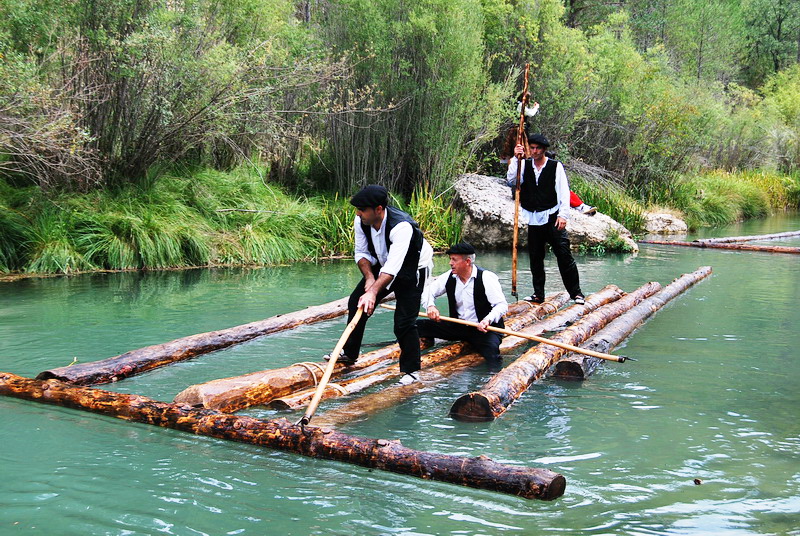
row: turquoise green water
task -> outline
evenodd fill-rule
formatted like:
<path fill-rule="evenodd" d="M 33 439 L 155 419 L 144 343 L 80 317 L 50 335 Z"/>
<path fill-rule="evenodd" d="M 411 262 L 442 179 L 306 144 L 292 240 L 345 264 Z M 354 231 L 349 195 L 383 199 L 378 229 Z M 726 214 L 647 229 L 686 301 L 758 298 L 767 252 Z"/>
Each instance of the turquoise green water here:
<path fill-rule="evenodd" d="M 611 282 L 629 291 L 652 279 L 664 283 L 704 265 L 712 265 L 714 274 L 671 303 L 631 336 L 621 352 L 640 361 L 607 365 L 582 384 L 545 380 L 536 384 L 500 419 L 491 423 L 460 423 L 446 417 L 455 398 L 482 385 L 488 374 L 482 367 L 457 376 L 418 398 L 342 429 L 357 435 L 399 439 L 412 448 L 470 456 L 482 454 L 509 464 L 547 467 L 566 475 L 566 495 L 555 502 L 538 502 L 213 439 L 15 399 L 0 398 L 0 534 L 173 534 L 177 535 L 264 534 L 634 534 L 800 534 L 800 374 L 795 362 L 800 346 L 800 258 L 794 256 L 644 245 L 638 256 L 578 257 L 584 291 L 592 292 Z M 0 370 L 27 376 L 73 361 L 90 361 L 191 334 L 237 325 L 343 297 L 356 282 L 357 272 L 350 261 L 249 270 L 242 269 L 88 275 L 0 284 Z M 317 358 L 332 348 L 345 324 L 340 319 L 269 337 L 120 382 L 109 388 L 168 401 L 189 384 Z M 769 233 L 800 229 L 800 217 L 794 214 L 703 232 L 702 237 Z M 365 342 L 391 339 L 390 313 L 380 311 L 370 322 Z M 495 254 L 479 257 L 479 263 L 498 272 L 508 289 L 511 260 Z M 553 259 L 548 260 L 548 292 L 561 290 Z M 521 259 L 520 295 L 531 290 L 525 259 Z M 253 408 L 248 414 L 271 418 L 276 412 Z M 778 243 L 800 246 L 800 237 Z M 446 259 L 438 258 L 437 269 L 446 270 Z M 323 403 L 319 412 L 340 403 Z"/>

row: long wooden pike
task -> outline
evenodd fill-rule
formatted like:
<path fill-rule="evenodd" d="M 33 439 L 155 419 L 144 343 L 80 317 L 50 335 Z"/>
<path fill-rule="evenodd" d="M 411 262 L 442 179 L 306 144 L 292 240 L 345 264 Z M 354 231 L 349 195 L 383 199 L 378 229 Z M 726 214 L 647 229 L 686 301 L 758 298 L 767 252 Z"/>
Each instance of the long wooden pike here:
<path fill-rule="evenodd" d="M 519 225 L 520 190 L 521 180 L 521 169 L 524 159 L 518 157 L 517 162 L 517 166 L 515 188 L 515 207 L 513 225 L 512 254 L 512 270 L 511 295 L 516 299 L 518 298 L 517 285 L 517 266 L 518 262 L 517 257 Z M 517 145 L 522 144 L 524 130 L 525 110 L 528 100 L 528 81 L 530 64 L 526 64 L 522 97 L 522 105 L 517 134 Z"/>
<path fill-rule="evenodd" d="M 487 330 L 503 334 L 509 336 L 514 336 L 531 340 L 537 342 L 554 346 L 577 353 L 597 358 L 621 363 L 633 359 L 625 356 L 617 356 L 609 354 L 597 352 L 569 344 L 521 332 L 491 326 L 487 326 Z M 440 315 L 441 320 L 474 327 L 478 327 L 479 323 L 451 317 Z M 391 310 L 396 309 L 392 306 L 382 304 L 381 307 Z M 426 318 L 429 316 L 421 311 L 418 316 Z"/>
<path fill-rule="evenodd" d="M 304 415 L 297 424 L 304 426 L 308 425 L 315 412 L 327 385 L 334 370 L 336 362 L 342 349 L 350 335 L 362 317 L 363 309 L 359 307 L 351 320 L 348 324 L 336 345 L 332 353 L 324 374 L 320 380 L 315 393 Z"/>

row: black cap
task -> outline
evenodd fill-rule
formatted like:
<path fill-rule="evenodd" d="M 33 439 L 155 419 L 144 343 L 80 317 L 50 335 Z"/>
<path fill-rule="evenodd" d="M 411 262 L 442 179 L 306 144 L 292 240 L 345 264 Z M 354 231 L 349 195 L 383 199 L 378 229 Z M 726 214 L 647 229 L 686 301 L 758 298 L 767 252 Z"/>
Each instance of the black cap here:
<path fill-rule="evenodd" d="M 445 253 L 449 255 L 453 254 L 464 255 L 471 255 L 476 253 L 476 252 L 473 246 L 467 242 L 462 242 L 457 244 L 450 247 Z"/>
<path fill-rule="evenodd" d="M 527 140 L 529 144 L 536 144 L 543 147 L 549 147 L 550 144 L 547 138 L 543 135 L 539 133 L 534 134 L 528 134 Z"/>
<path fill-rule="evenodd" d="M 358 207 L 374 208 L 378 206 L 386 207 L 388 203 L 388 192 L 386 188 L 380 185 L 376 185 L 368 185 L 355 194 L 350 201 L 351 205 Z"/>

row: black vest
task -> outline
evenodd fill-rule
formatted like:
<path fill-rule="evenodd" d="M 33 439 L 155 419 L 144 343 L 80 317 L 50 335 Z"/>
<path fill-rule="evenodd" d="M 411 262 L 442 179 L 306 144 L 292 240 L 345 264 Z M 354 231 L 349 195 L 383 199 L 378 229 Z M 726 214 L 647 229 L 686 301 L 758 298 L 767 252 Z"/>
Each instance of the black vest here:
<path fill-rule="evenodd" d="M 483 283 L 483 269 L 477 267 L 477 274 L 474 283 L 473 292 L 474 306 L 479 321 L 486 317 L 492 310 L 492 306 L 486 296 L 485 287 Z M 456 278 L 459 276 L 451 276 L 446 283 L 445 288 L 448 298 L 450 317 L 458 318 L 455 296 Z M 495 327 L 504 328 L 505 326 L 502 318 L 497 322 L 490 324 Z"/>
<path fill-rule="evenodd" d="M 411 224 L 413 232 L 406 255 L 400 270 L 395 277 L 396 280 L 405 280 L 413 284 L 417 284 L 417 274 L 420 255 L 424 239 L 423 234 L 418 225 L 408 214 L 396 208 L 386 206 L 385 240 L 388 250 L 391 246 L 390 234 L 392 229 L 398 224 L 402 222 L 407 222 Z M 376 259 L 378 258 L 376 252 L 372 239 L 371 231 L 371 227 L 362 223 L 361 226 L 366 238 L 370 254 Z"/>
<path fill-rule="evenodd" d="M 537 183 L 534 169 L 532 159 L 525 159 L 524 180 L 520 186 L 520 203 L 522 207 L 529 211 L 534 212 L 547 211 L 555 207 L 559 203 L 555 186 L 556 172 L 558 162 L 552 159 L 549 159 L 542 170 Z"/>

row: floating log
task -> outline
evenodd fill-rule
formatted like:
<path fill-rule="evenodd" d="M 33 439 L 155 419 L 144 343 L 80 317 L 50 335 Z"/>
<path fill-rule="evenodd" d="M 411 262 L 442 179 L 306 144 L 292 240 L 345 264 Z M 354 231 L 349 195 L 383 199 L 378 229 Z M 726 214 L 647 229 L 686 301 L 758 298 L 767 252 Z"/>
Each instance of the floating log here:
<path fill-rule="evenodd" d="M 451 407 L 450 415 L 458 420 L 471 421 L 490 421 L 504 413 L 512 403 L 561 356 L 567 351 L 550 345 L 540 344 L 526 352 L 495 376 L 479 391 L 461 396 Z M 553 340 L 578 345 L 621 314 L 661 289 L 661 285 L 655 282 L 650 282 L 615 302 L 611 303 L 583 318 L 577 323 L 553 336 Z"/>
<path fill-rule="evenodd" d="M 393 385 L 379 391 L 356 398 L 341 406 L 318 415 L 317 422 L 321 426 L 337 428 L 347 423 L 359 420 L 363 420 L 374 414 L 399 404 L 428 389 L 458 372 L 480 365 L 484 360 L 479 353 L 469 353 L 460 357 L 421 371 L 421 380 L 407 385 Z"/>
<path fill-rule="evenodd" d="M 156 401 L 145 397 L 70 385 L 54 380 L 44 381 L 20 377 L 9 373 L 0 373 L 0 394 L 45 403 L 94 412 L 130 421 L 150 424 L 217 438 L 253 444 L 293 452 L 307 456 L 335 460 L 412 476 L 505 493 L 531 499 L 553 500 L 563 495 L 566 484 L 564 476 L 546 469 L 511 466 L 495 462 L 484 456 L 470 458 L 419 451 L 402 446 L 399 441 L 356 437 L 317 427 L 299 427 L 283 419 L 271 421 Z"/>
<path fill-rule="evenodd" d="M 304 362 L 277 369 L 264 370 L 237 377 L 224 378 L 190 386 L 174 397 L 174 403 L 183 404 L 226 412 L 234 412 L 255 405 L 265 404 L 278 397 L 286 396 L 300 389 L 316 386 L 324 373 L 325 362 Z M 400 353 L 399 344 L 392 345 L 364 354 L 353 366 L 347 366 L 337 362 L 334 371 L 334 376 L 340 375 L 345 371 L 353 371 L 366 369 L 398 358 Z"/>
<path fill-rule="evenodd" d="M 342 381 L 329 385 L 323 393 L 322 398 L 327 399 L 354 394 L 377 384 L 401 375 L 398 365 L 393 364 L 378 371 Z M 523 313 L 516 316 L 506 317 L 506 322 L 513 330 L 518 330 L 552 312 L 556 311 L 570 299 L 568 293 L 562 292 L 549 297 L 541 304 L 533 304 L 527 308 L 516 308 Z M 464 343 L 456 342 L 422 355 L 422 368 L 426 369 L 455 358 L 468 351 L 470 347 Z M 306 389 L 278 398 L 273 399 L 269 404 L 270 408 L 282 410 L 298 409 L 308 404 L 316 389 Z"/>
<path fill-rule="evenodd" d="M 726 237 L 703 239 L 697 239 L 692 242 L 711 243 L 724 243 L 741 242 L 761 240 L 769 240 L 786 238 L 800 235 L 800 231 L 792 231 L 788 232 L 776 233 L 771 234 L 730 237 Z"/>
<path fill-rule="evenodd" d="M 276 398 L 289 396 L 296 391 L 317 385 L 324 371 L 324 364 L 314 363 L 302 363 L 279 369 L 264 370 L 237 377 L 224 378 L 190 386 L 175 397 L 174 402 L 227 412 L 235 412 L 250 406 L 267 404 Z M 399 346 L 395 344 L 362 355 L 354 365 L 348 368 L 338 365 L 334 372 L 334 376 L 384 365 L 388 362 L 399 357 Z M 544 304 L 540 304 L 535 307 L 521 306 L 517 310 L 525 310 L 522 319 L 536 318 L 553 309 L 557 310 L 568 298 L 561 293 L 553 296 Z M 337 384 L 325 391 L 323 397 L 338 396 Z M 364 389 L 369 385 L 362 383 Z"/>
<path fill-rule="evenodd" d="M 599 331 L 581 346 L 597 351 L 608 353 L 628 336 L 639 326 L 667 303 L 709 275 L 712 271 L 710 266 L 704 266 L 691 273 L 682 275 L 660 291 L 629 310 Z M 601 360 L 576 354 L 571 354 L 560 359 L 555 365 L 553 372 L 554 377 L 567 380 L 584 380 L 593 372 Z"/>
<path fill-rule="evenodd" d="M 103 360 L 67 366 L 43 371 L 35 377 L 40 380 L 55 379 L 77 385 L 94 385 L 113 382 L 166 365 L 232 346 L 258 337 L 341 316 L 347 312 L 348 297 L 331 302 L 282 315 L 277 315 L 267 319 L 226 329 L 188 336 L 165 343 L 145 347 Z"/>
<path fill-rule="evenodd" d="M 615 285 L 608 285 L 599 291 L 588 296 L 584 305 L 576 304 L 556 313 L 544 320 L 528 327 L 515 329 L 529 335 L 540 335 L 548 331 L 554 331 L 564 326 L 575 322 L 585 315 L 605 305 L 621 298 L 625 293 Z M 500 347 L 500 353 L 508 353 L 522 345 L 531 342 L 527 339 L 512 336 L 503 338 Z"/>
<path fill-rule="evenodd" d="M 779 253 L 800 254 L 800 247 L 778 246 L 765 246 L 745 244 L 729 244 L 725 243 L 674 241 L 650 240 L 640 240 L 640 243 L 651 244 L 681 246 L 737 250 L 756 251 L 760 252 Z"/>

